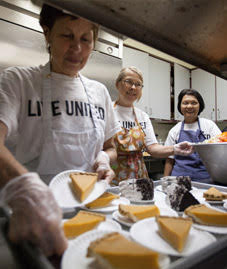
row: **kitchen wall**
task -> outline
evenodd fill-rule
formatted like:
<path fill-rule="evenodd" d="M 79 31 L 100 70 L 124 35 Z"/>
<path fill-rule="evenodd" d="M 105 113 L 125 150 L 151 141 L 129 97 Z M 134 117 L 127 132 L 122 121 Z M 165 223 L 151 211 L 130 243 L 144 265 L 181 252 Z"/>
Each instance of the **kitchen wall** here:
<path fill-rule="evenodd" d="M 168 135 L 169 130 L 177 123 L 161 123 L 160 121 L 152 120 L 151 120 L 155 133 L 155 134 L 159 135 L 157 137 L 158 141 L 160 139 L 164 142 L 166 139 Z M 216 122 L 217 126 L 219 127 L 222 132 L 223 128 L 227 126 L 227 121 L 222 121 L 224 122 Z"/>

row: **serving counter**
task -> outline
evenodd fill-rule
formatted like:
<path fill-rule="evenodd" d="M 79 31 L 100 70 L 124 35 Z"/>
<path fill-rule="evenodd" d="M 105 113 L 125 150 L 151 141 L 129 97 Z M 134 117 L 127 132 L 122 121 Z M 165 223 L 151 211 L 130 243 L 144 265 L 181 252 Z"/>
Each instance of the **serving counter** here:
<path fill-rule="evenodd" d="M 50 260 L 46 259 L 40 252 L 35 249 L 30 245 L 30 247 L 22 245 L 14 246 L 7 241 L 5 237 L 6 227 L 6 220 L 4 217 L 0 217 L 0 224 L 1 228 L 0 239 L 0 252 L 1 268 L 14 269 L 24 268 L 49 269 L 60 268 L 60 260 L 55 257 Z M 227 261 L 226 257 L 227 251 L 227 234 L 218 234 L 212 233 L 217 240 L 194 254 L 184 257 L 169 256 L 170 258 L 170 262 L 169 266 L 164 269 L 186 269 L 197 268 L 195 269 L 206 268 L 215 268 L 222 269 L 227 268 Z M 193 181 L 192 186 L 199 189 L 208 189 L 213 185 L 194 182 Z M 64 214 L 64 218 L 69 218 L 75 215 L 76 211 L 70 212 Z M 161 184 L 160 180 L 159 180 L 154 182 L 155 190 L 157 192 L 161 192 L 159 188 L 155 188 Z M 215 184 L 215 188 L 219 189 L 220 191 L 227 192 L 227 187 L 217 186 Z M 109 190 L 115 193 L 119 193 L 119 187 L 114 187 Z M 219 209 L 226 210 L 222 205 L 212 205 Z M 107 213 L 106 215 L 107 219 L 112 219 L 112 213 Z M 129 231 L 129 228 L 121 224 L 123 231 Z M 159 205 L 163 201 L 156 201 L 155 199 L 155 204 Z M 79 268 L 76 265 L 75 263 L 75 268 Z"/>

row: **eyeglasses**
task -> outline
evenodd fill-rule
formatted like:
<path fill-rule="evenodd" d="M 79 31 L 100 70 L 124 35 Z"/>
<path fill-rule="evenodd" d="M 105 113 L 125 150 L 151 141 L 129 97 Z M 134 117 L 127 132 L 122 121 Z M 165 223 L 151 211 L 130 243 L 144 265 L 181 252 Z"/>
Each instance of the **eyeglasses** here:
<path fill-rule="evenodd" d="M 127 80 L 123 80 L 123 82 L 125 85 L 125 86 L 129 87 L 133 87 L 134 84 L 137 89 L 142 89 L 143 87 L 143 85 L 142 84 L 138 82 L 134 82 L 131 80 L 125 79 Z"/>

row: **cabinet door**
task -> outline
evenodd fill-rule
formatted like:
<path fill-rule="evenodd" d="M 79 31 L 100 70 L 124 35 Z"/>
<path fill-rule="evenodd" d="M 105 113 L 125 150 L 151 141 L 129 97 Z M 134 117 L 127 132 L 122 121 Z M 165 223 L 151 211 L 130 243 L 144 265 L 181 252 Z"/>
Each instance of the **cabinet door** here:
<path fill-rule="evenodd" d="M 216 78 L 217 96 L 217 120 L 227 120 L 227 108 L 226 104 L 227 96 L 227 81 L 221 78 L 217 77 Z"/>
<path fill-rule="evenodd" d="M 213 120 L 217 120 L 215 118 L 215 75 L 209 73 L 200 69 L 196 69 L 191 71 L 192 88 L 198 91 L 199 91 L 203 98 L 205 103 L 205 108 L 203 112 L 200 115 L 205 118 Z"/>
<path fill-rule="evenodd" d="M 151 111 L 150 117 L 160 119 L 170 120 L 171 116 L 170 100 L 170 63 L 160 60 L 150 56 L 149 59 L 149 107 L 150 113 Z"/>
<path fill-rule="evenodd" d="M 179 112 L 177 108 L 178 102 L 178 96 L 181 91 L 181 90 L 190 88 L 190 73 L 189 69 L 183 67 L 177 64 L 174 64 L 174 119 L 177 120 L 183 120 L 183 117 Z"/>
<path fill-rule="evenodd" d="M 135 66 L 137 68 L 142 72 L 143 76 L 143 84 L 144 84 L 142 97 L 141 97 L 140 101 L 135 103 L 135 106 L 141 109 L 147 113 L 149 114 L 148 106 L 149 102 L 149 96 L 148 69 L 148 57 L 149 57 L 148 53 L 142 52 L 135 49 L 129 48 L 124 46 L 123 49 L 123 67 Z"/>

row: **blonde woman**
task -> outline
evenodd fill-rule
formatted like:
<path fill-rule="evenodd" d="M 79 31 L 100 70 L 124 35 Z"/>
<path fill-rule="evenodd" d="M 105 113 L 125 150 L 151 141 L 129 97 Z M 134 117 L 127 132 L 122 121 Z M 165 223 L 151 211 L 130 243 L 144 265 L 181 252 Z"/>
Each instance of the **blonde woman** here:
<path fill-rule="evenodd" d="M 116 162 L 112 166 L 116 176 L 112 182 L 113 184 L 117 185 L 120 181 L 132 178 L 148 178 L 148 174 L 146 168 L 143 157 L 143 150 L 147 151 L 152 157 L 158 157 L 162 158 L 174 154 L 186 155 L 191 154 L 192 148 L 189 143 L 185 142 L 171 146 L 163 146 L 158 144 L 154 132 L 149 116 L 143 111 L 141 109 L 134 107 L 134 103 L 142 97 L 143 79 L 143 75 L 138 68 L 131 66 L 131 67 L 123 68 L 120 72 L 116 80 L 116 87 L 118 91 L 118 99 L 113 104 L 114 110 L 121 125 L 121 131 L 115 135 L 115 144 L 117 149 L 118 157 Z"/>

